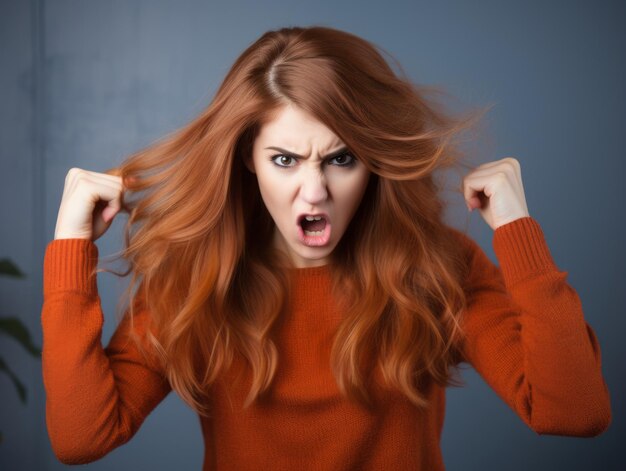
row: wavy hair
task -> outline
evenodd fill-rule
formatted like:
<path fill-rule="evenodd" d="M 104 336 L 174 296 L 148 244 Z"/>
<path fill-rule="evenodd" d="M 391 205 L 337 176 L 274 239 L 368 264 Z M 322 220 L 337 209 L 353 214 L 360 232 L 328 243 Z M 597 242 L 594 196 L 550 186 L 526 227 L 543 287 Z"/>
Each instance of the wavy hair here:
<path fill-rule="evenodd" d="M 124 178 L 127 190 L 123 203 L 130 216 L 124 228 L 125 244 L 122 254 L 132 275 L 125 298 L 143 302 L 151 324 L 145 338 L 175 391 L 199 414 L 211 415 L 206 405 L 210 385 L 231 366 L 235 355 L 241 355 L 250 366 L 251 386 L 244 408 L 268 391 L 278 366 L 278 353 L 272 334 L 286 307 L 290 285 L 287 260 L 270 245 L 274 223 L 263 203 L 256 178 L 243 164 L 261 127 L 288 103 L 308 112 L 331 129 L 372 173 L 359 208 L 330 258 L 332 290 L 344 313 L 331 348 L 331 368 L 342 395 L 371 406 L 371 397 L 365 385 L 367 360 L 375 361 L 387 385 L 397 389 L 418 407 L 428 407 L 424 386 L 430 382 L 456 385 L 451 369 L 460 362 L 461 316 L 466 302 L 463 288 L 468 262 L 454 232 L 442 220 L 444 206 L 434 172 L 464 163 L 455 138 L 474 124 L 482 112 L 452 118 L 428 94 L 440 92 L 434 87 L 416 86 L 401 69 L 395 74 L 375 45 L 351 33 L 321 26 L 283 28 L 263 34 L 236 59 L 209 106 L 187 125 L 128 157 L 114 172 Z M 129 312 L 131 322 L 139 305 L 131 301 Z"/>

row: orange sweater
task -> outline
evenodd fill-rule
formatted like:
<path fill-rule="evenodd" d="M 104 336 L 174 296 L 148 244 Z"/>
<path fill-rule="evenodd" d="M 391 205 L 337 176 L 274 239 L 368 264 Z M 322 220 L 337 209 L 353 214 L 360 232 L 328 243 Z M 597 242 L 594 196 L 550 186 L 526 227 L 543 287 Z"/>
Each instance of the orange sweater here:
<path fill-rule="evenodd" d="M 237 387 L 225 376 L 212 389 L 213 419 L 201 419 L 205 445 L 204 470 L 381 470 L 444 470 L 440 447 L 445 405 L 445 389 L 434 385 L 427 394 L 432 405 L 427 412 L 419 412 L 404 396 L 387 390 L 384 402 L 373 414 L 341 398 L 328 365 L 332 334 L 341 316 L 330 297 L 327 267 L 293 269 L 294 289 L 290 296 L 294 307 L 277 340 L 281 360 L 269 402 L 241 409 L 250 384 L 244 381 Z M 529 216 L 497 228 L 492 241 L 501 268 L 496 267 L 473 240 L 456 231 L 467 250 L 472 269 L 467 285 L 470 303 L 466 316 L 465 359 L 532 430 L 539 434 L 594 436 L 604 432 L 611 420 L 610 397 L 602 375 L 599 343 L 591 327 L 585 322 L 579 296 L 566 281 L 567 272 L 557 270 L 538 222 Z M 98 261 L 98 248 L 90 241 L 78 239 L 52 240 L 47 247 L 44 263 L 43 346 L 43 378 L 47 394 L 46 419 L 54 454 L 64 463 L 84 463 L 96 460 L 131 439 L 147 416 L 171 390 L 161 371 L 145 361 L 126 337 L 128 315 L 123 318 L 106 348 L 101 345 L 103 318 L 95 279 L 86 276 Z M 147 311 L 137 315 L 136 328 L 141 330 Z"/>

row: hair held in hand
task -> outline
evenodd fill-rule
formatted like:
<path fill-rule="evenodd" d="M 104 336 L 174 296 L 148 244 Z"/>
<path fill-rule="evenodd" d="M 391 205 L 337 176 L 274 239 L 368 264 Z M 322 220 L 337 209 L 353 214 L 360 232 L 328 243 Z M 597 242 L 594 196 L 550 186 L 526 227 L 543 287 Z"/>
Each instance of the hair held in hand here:
<path fill-rule="evenodd" d="M 462 154 L 454 139 L 476 122 L 480 112 L 453 119 L 426 95 L 437 90 L 418 86 L 394 72 L 374 45 L 354 35 L 326 27 L 285 28 L 263 34 L 236 59 L 209 106 L 187 125 L 126 159 L 118 169 L 127 184 L 125 207 L 129 210 L 123 255 L 132 276 L 127 293 L 131 317 L 143 306 L 150 315 L 151 327 L 143 345 L 163 367 L 173 388 L 198 414 L 209 415 L 206 399 L 211 384 L 231 365 L 235 354 L 245 359 L 250 368 L 251 386 L 245 407 L 268 392 L 280 361 L 272 335 L 288 301 L 289 285 L 288 262 L 271 244 L 273 221 L 264 205 L 254 175 L 242 164 L 261 126 L 284 104 L 294 104 L 329 126 L 372 173 L 363 200 L 331 257 L 332 295 L 340 302 L 343 317 L 335 336 L 331 354 L 332 372 L 343 395 L 366 404 L 371 400 L 364 380 L 377 367 L 389 387 L 394 387 L 420 408 L 428 405 L 422 388 L 430 381 L 453 385 L 451 368 L 459 362 L 462 337 L 460 320 L 466 301 L 462 285 L 468 264 L 459 241 L 442 220 L 444 207 L 433 172 L 461 164 Z"/>

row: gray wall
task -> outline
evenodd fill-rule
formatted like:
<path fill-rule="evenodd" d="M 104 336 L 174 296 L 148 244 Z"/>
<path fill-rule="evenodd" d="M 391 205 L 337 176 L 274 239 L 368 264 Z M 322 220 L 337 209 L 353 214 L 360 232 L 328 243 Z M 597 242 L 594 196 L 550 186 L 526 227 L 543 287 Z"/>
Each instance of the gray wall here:
<path fill-rule="evenodd" d="M 617 469 L 617 444 L 624 441 L 625 345 L 623 340 L 625 293 L 624 209 L 626 95 L 624 1 L 538 1 L 342 2 L 340 6 L 326 0 L 295 5 L 292 1 L 230 1 L 228 5 L 205 1 L 0 1 L 0 257 L 9 256 L 29 274 L 25 280 L 0 279 L 0 315 L 18 314 L 41 344 L 42 261 L 46 244 L 53 236 L 65 173 L 73 165 L 99 172 L 120 162 L 126 155 L 187 122 L 208 104 L 231 63 L 261 32 L 286 25 L 324 24 L 362 35 L 395 55 L 415 82 L 441 85 L 469 105 L 498 104 L 490 114 L 481 162 L 513 155 L 520 161 L 529 212 L 541 224 L 558 267 L 569 272 L 568 282 L 579 292 L 587 320 L 600 338 L 605 376 L 612 394 L 613 424 L 605 434 L 592 440 L 535 435 L 472 370 L 465 371 L 466 388 L 448 388 L 448 406 L 442 445 L 447 469 L 569 470 Z M 25 354 L 15 342 L 2 336 L 0 352 L 27 386 L 30 401 L 23 407 L 6 375 L 0 376 L 0 428 L 5 438 L 0 447 L 0 469 L 52 470 L 65 468 L 52 454 L 45 426 L 45 401 L 40 362 Z M 88 469 L 201 469 L 203 445 L 197 416 L 173 393 L 148 418 L 133 440 L 92 465 Z M 103 338 L 105 345 L 115 328 L 114 309 L 124 284 L 106 273 L 98 279 L 105 319 Z M 494 262 L 492 232 L 477 213 L 469 216 L 470 232 Z M 118 220 L 98 244 L 103 257 L 121 248 L 121 225 Z M 462 201 L 452 194 L 451 224 L 463 227 L 468 216 Z"/>

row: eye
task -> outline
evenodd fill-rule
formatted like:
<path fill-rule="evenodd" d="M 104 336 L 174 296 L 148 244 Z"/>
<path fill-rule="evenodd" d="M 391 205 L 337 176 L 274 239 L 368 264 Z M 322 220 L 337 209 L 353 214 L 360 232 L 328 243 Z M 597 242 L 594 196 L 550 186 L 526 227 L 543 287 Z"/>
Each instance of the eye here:
<path fill-rule="evenodd" d="M 280 154 L 272 157 L 270 159 L 273 163 L 279 167 L 284 167 L 282 168 L 291 167 L 294 165 L 283 165 L 283 163 L 288 162 L 294 160 L 294 158 L 290 156 Z M 277 159 L 282 163 L 277 163 Z"/>
<path fill-rule="evenodd" d="M 334 160 L 338 161 L 338 162 L 337 166 L 344 167 L 349 167 L 353 166 L 356 162 L 356 159 L 349 153 L 345 153 L 328 160 L 330 161 Z M 347 158 L 347 163 L 346 161 Z"/>
<path fill-rule="evenodd" d="M 337 163 L 331 165 L 342 167 L 352 167 L 356 163 L 356 159 L 348 152 L 347 152 L 326 161 L 327 162 L 336 161 Z M 295 164 L 289 166 L 289 163 L 296 160 L 295 158 L 288 155 L 279 154 L 271 157 L 270 160 L 272 162 L 277 166 L 283 168 L 289 168 L 294 166 Z"/>

